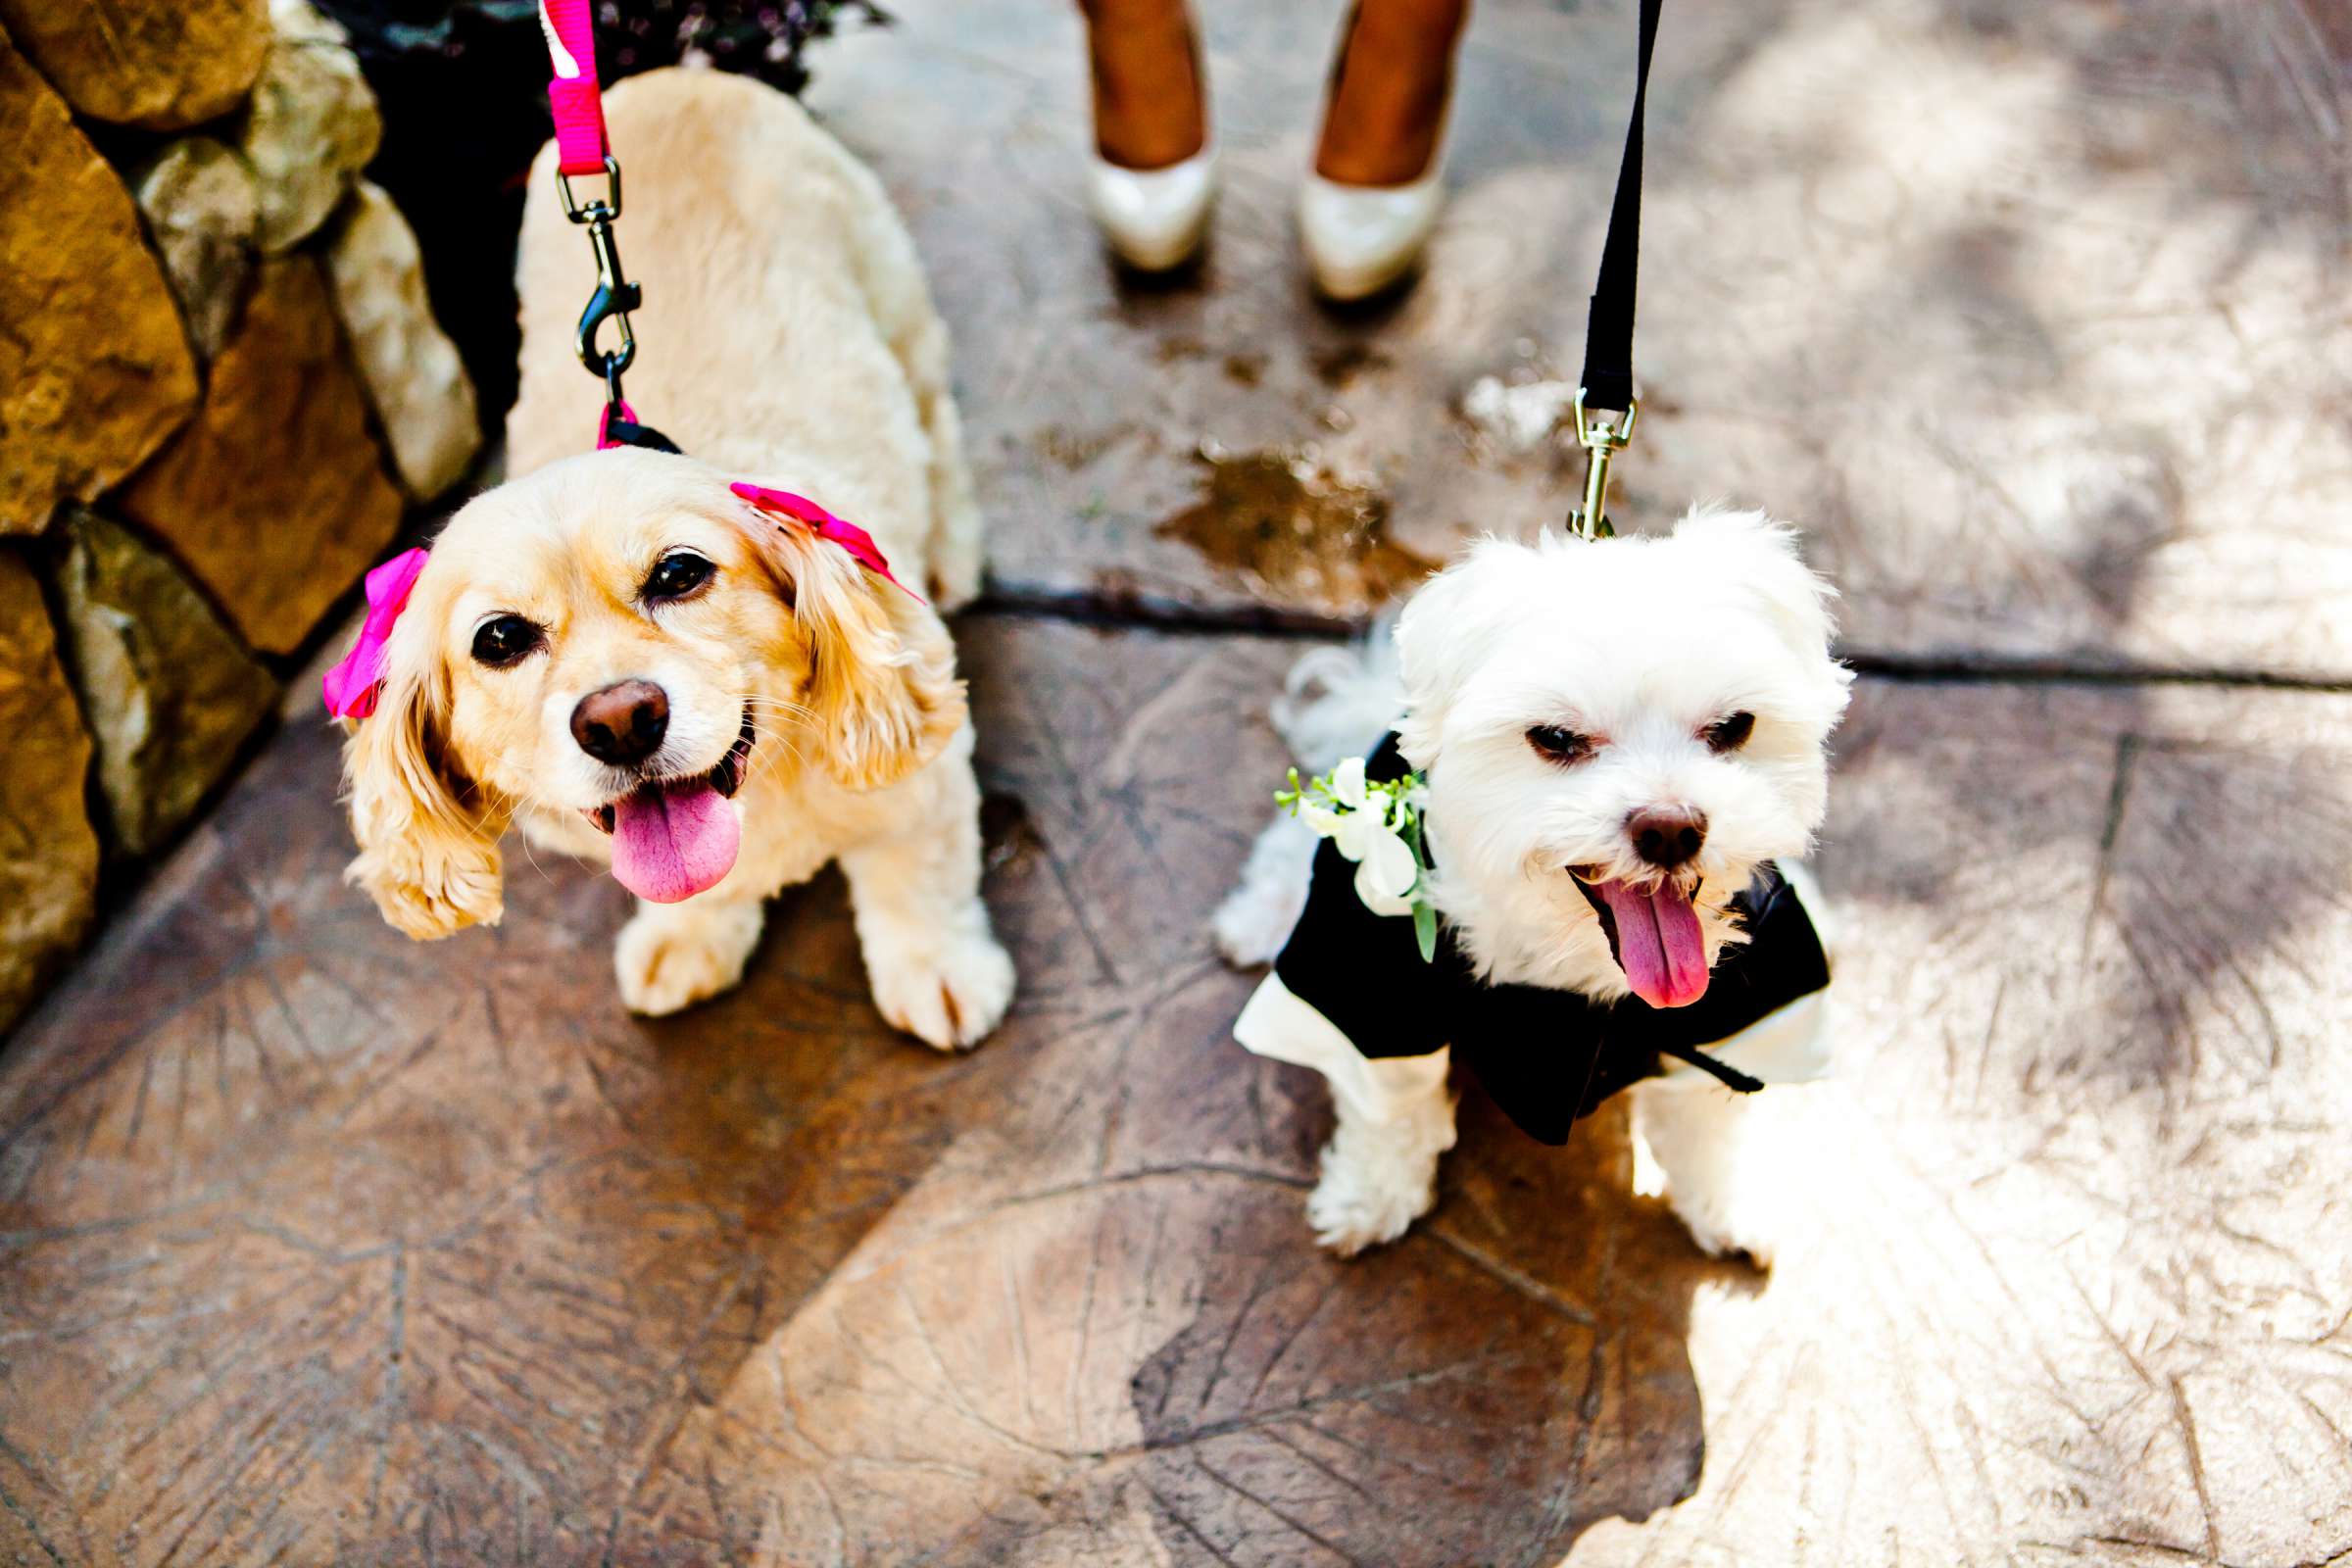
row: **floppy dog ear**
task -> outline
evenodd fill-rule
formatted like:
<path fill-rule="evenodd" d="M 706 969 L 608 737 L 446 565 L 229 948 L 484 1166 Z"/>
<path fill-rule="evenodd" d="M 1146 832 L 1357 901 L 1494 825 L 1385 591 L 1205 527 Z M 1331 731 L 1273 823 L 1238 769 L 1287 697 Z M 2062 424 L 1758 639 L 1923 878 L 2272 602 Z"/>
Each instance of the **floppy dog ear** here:
<path fill-rule="evenodd" d="M 1526 577 L 1525 561 L 1533 553 L 1528 546 L 1491 536 L 1476 541 L 1463 556 L 1430 579 L 1405 605 L 1394 631 L 1406 709 L 1397 728 L 1400 752 L 1415 769 L 1427 769 L 1435 760 L 1446 715 L 1468 678 L 1490 657 L 1492 640 L 1507 622 L 1507 616 L 1470 613 L 1478 599 L 1514 594 Z"/>
<path fill-rule="evenodd" d="M 855 791 L 895 783 L 930 761 L 963 725 L 966 714 L 965 685 L 955 673 L 953 641 L 938 614 L 900 587 L 862 565 L 838 545 L 760 517 L 753 524 L 791 603 L 808 664 L 805 700 L 818 735 L 819 760 L 840 783 Z"/>
<path fill-rule="evenodd" d="M 503 912 L 502 863 L 494 831 L 472 786 L 453 776 L 445 756 L 446 685 L 425 667 L 432 662 L 420 617 L 412 615 L 389 639 L 385 683 L 372 715 L 349 722 L 343 763 L 353 830 L 361 852 L 346 870 L 346 880 L 369 892 L 388 923 L 417 941 L 442 938 L 474 923 L 497 924 Z"/>

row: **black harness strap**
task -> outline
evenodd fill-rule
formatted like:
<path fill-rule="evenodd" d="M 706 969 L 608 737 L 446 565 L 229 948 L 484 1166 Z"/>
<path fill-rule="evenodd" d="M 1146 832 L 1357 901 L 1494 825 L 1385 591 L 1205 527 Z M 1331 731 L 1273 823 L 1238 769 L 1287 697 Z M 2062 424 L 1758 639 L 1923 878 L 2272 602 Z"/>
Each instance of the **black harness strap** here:
<path fill-rule="evenodd" d="M 1659 1051 L 1701 1070 L 1735 1092 L 1745 1094 L 1758 1092 L 1765 1087 L 1764 1083 L 1690 1044 L 1662 1038 L 1658 1043 Z"/>
<path fill-rule="evenodd" d="M 1422 960 L 1411 920 L 1373 913 L 1354 892 L 1355 868 L 1331 842 L 1317 850 L 1304 909 L 1273 967 L 1283 986 L 1368 1059 L 1421 1056 L 1447 1046 L 1516 1124 L 1541 1143 L 1561 1144 L 1576 1119 L 1590 1114 L 1611 1096 L 1663 1071 L 1661 1056 L 1689 1063 L 1738 1093 L 1755 1093 L 1764 1083 L 1713 1053 L 1771 1014 L 1830 985 L 1829 957 L 1798 897 L 1770 863 L 1729 903 L 1747 940 L 1721 953 L 1704 996 L 1685 1007 L 1657 1010 L 1634 996 L 1603 1004 L 1575 992 L 1482 979 L 1451 925 L 1441 922 L 1435 961 Z M 1386 783 L 1410 773 L 1394 732 L 1367 758 L 1366 778 Z"/>
<path fill-rule="evenodd" d="M 1637 82 L 1625 147 L 1596 284 L 1590 301 L 1587 345 L 1581 383 L 1589 406 L 1611 410 L 1631 410 L 1635 393 L 1632 351 L 1635 319 L 1646 87 L 1663 0 L 1641 0 Z"/>
<path fill-rule="evenodd" d="M 665 435 L 650 426 L 615 416 L 607 422 L 605 436 L 610 445 L 636 447 L 674 455 L 681 454 L 681 449 Z"/>

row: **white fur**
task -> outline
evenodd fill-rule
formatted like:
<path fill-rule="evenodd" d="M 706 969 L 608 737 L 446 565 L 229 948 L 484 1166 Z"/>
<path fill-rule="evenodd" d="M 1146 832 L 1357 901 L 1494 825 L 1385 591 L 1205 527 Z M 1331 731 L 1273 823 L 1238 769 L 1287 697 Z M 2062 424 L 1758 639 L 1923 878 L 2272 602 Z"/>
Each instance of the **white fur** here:
<path fill-rule="evenodd" d="M 1305 1212 L 1320 1244 L 1344 1256 L 1397 1238 L 1434 1203 L 1438 1157 L 1455 1144 L 1454 1100 L 1442 1077 L 1400 1103 L 1387 1119 L 1377 1119 L 1345 1098 L 1334 1101 L 1338 1110 L 1336 1131 L 1320 1156 L 1321 1178 L 1309 1198 Z"/>
<path fill-rule="evenodd" d="M 1395 628 L 1397 669 L 1392 682 L 1379 660 L 1318 651 L 1299 664 L 1279 718 L 1309 769 L 1366 750 L 1393 721 L 1407 759 L 1428 776 L 1435 903 L 1487 978 L 1618 1000 L 1630 989 L 1569 866 L 1619 879 L 1644 876 L 1626 825 L 1642 808 L 1678 802 L 1707 815 L 1697 903 L 1710 962 L 1740 937 L 1726 906 L 1761 861 L 1801 856 L 1822 819 L 1827 798 L 1826 740 L 1844 709 L 1851 674 L 1830 657 L 1829 586 L 1800 564 L 1793 533 L 1757 514 L 1697 507 L 1668 535 L 1593 542 L 1549 535 L 1531 545 L 1485 539 L 1410 600 Z M 1346 1253 L 1395 1237 L 1433 1200 L 1436 1154 L 1452 1143 L 1451 1103 L 1441 1082 L 1378 1118 L 1344 1096 L 1309 1213 L 1324 1244 Z M 1770 1253 L 1769 1239 L 1742 1233 L 1733 1168 L 1747 1099 L 1680 1075 L 1636 1089 L 1636 1120 L 1678 1212 L 1708 1250 Z M 1271 959 L 1302 907 L 1312 838 L 1285 818 L 1264 834 L 1213 926 L 1220 950 L 1239 964 Z M 1526 735 L 1533 725 L 1564 726 L 1601 741 L 1591 759 L 1567 767 L 1536 754 Z M 1737 710 L 1756 716 L 1746 744 L 1720 756 L 1704 744 L 1703 730 Z"/>

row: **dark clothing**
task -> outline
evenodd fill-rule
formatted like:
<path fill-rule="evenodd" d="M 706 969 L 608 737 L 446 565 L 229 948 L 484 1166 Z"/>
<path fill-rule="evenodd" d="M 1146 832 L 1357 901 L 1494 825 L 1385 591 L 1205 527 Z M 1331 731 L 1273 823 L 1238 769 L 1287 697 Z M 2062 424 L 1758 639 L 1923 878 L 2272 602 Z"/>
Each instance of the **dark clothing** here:
<path fill-rule="evenodd" d="M 1666 1056 L 1687 1060 L 1743 1092 L 1761 1085 L 1703 1053 L 1831 981 L 1827 957 L 1803 905 L 1769 861 L 1733 903 L 1749 940 L 1723 953 L 1703 997 L 1686 1007 L 1660 1010 L 1634 997 L 1603 1004 L 1573 992 L 1479 980 L 1449 927 L 1441 922 L 1434 961 L 1422 960 L 1411 917 L 1376 915 L 1353 891 L 1355 868 L 1328 840 L 1317 850 L 1307 906 L 1273 967 L 1285 988 L 1323 1016 L 1366 1058 L 1422 1056 L 1448 1046 L 1523 1131 L 1547 1145 L 1564 1143 L 1573 1123 L 1633 1083 L 1662 1073 Z M 1408 771 L 1392 733 L 1369 759 L 1366 775 L 1377 782 L 1402 777 Z"/>

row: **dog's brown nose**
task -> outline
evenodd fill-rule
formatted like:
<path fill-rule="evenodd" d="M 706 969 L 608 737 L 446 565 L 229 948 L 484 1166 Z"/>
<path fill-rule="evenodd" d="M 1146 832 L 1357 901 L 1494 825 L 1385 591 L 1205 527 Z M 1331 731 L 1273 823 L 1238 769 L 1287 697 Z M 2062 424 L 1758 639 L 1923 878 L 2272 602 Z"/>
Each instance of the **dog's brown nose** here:
<path fill-rule="evenodd" d="M 658 685 L 644 679 L 630 679 L 591 693 L 579 700 L 570 718 L 570 729 L 579 747 L 592 758 L 620 767 L 640 763 L 660 747 L 665 733 L 669 710 L 665 692 Z"/>
<path fill-rule="evenodd" d="M 1628 833 L 1640 858 L 1651 865 L 1670 870 L 1693 858 L 1702 848 L 1708 823 L 1705 814 L 1693 807 L 1679 805 L 1651 806 L 1634 813 L 1628 820 Z"/>

